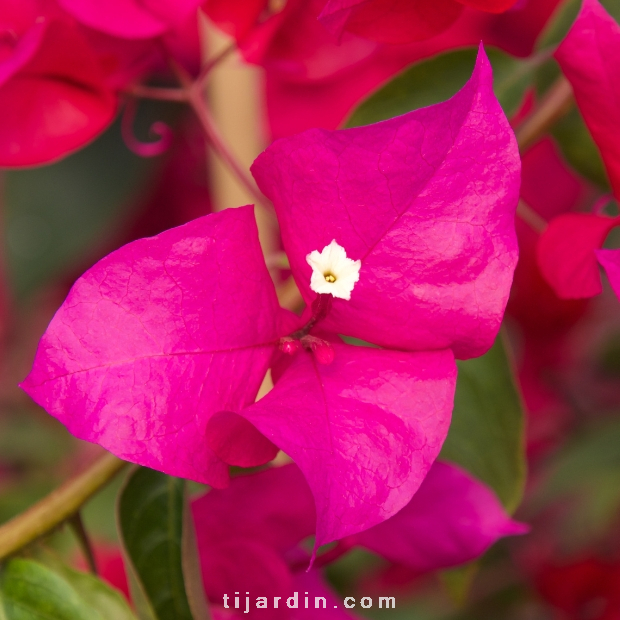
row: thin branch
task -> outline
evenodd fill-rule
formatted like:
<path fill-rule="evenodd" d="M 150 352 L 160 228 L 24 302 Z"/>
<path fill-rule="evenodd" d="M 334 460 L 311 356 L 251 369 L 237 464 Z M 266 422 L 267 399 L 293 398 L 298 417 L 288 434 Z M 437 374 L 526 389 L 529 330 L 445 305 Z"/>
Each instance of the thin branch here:
<path fill-rule="evenodd" d="M 574 102 L 573 91 L 570 83 L 562 74 L 550 88 L 537 107 L 520 123 L 515 132 L 519 148 L 522 153 L 530 147 L 552 127 L 554 123 L 569 111 Z M 522 200 L 520 200 L 517 209 L 517 215 L 540 234 L 545 230 L 547 223 L 541 216 Z"/>
<path fill-rule="evenodd" d="M 569 111 L 574 101 L 572 88 L 570 82 L 562 75 L 549 89 L 539 104 L 524 120 L 516 129 L 515 134 L 521 152 L 525 151 L 550 129 L 552 125 Z"/>
<path fill-rule="evenodd" d="M 94 575 L 98 574 L 97 566 L 94 551 L 82 519 L 80 511 L 78 511 L 68 519 L 68 523 L 72 529 L 76 537 L 84 555 L 90 570 Z"/>
<path fill-rule="evenodd" d="M 233 41 L 232 43 L 225 47 L 212 58 L 206 61 L 202 68 L 198 77 L 195 82 L 198 88 L 202 88 L 207 78 L 211 71 L 231 54 L 236 48 L 236 41 Z"/>
<path fill-rule="evenodd" d="M 53 530 L 74 515 L 86 501 L 115 477 L 127 464 L 113 455 L 108 453 L 100 458 L 82 473 L 62 485 L 29 509 L 0 527 L 0 561 Z"/>
<path fill-rule="evenodd" d="M 196 115 L 208 140 L 218 155 L 236 176 L 238 180 L 254 199 L 256 203 L 270 210 L 271 205 L 257 187 L 253 180 L 238 161 L 219 132 L 204 101 L 202 90 L 198 82 L 194 82 L 189 74 L 177 63 L 171 61 L 171 66 L 188 97 L 188 101 Z"/>
<path fill-rule="evenodd" d="M 140 84 L 137 84 L 127 88 L 124 92 L 134 97 L 152 99 L 156 100 L 169 101 L 185 103 L 188 101 L 188 96 L 186 90 L 179 88 L 166 88 L 152 87 Z"/>
<path fill-rule="evenodd" d="M 547 228 L 547 222 L 542 217 L 521 199 L 520 199 L 518 204 L 516 214 L 523 220 L 535 231 L 540 234 Z"/>

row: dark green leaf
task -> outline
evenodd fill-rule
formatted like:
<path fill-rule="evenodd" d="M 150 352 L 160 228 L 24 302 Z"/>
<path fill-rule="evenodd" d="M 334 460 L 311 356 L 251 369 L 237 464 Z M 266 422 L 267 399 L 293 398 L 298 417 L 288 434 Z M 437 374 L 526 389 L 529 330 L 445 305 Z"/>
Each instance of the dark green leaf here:
<path fill-rule="evenodd" d="M 34 560 L 17 558 L 8 562 L 0 574 L 0 619 L 5 620 L 136 620 L 122 595 L 92 575 L 81 573 L 65 567 L 61 567 L 55 570 Z"/>
<path fill-rule="evenodd" d="M 514 383 L 512 367 L 507 356 L 501 335 L 490 351 L 482 357 L 458 362 L 458 376 L 452 424 L 440 457 L 459 464 L 493 489 L 507 509 L 512 512 L 520 503 L 525 479 L 524 424 L 523 410 L 520 397 Z"/>
<path fill-rule="evenodd" d="M 356 126 L 369 124 L 397 116 L 415 109 L 431 105 L 447 99 L 456 93 L 470 77 L 476 60 L 477 48 L 469 48 L 443 54 L 416 64 L 403 72 L 367 99 L 357 108 L 348 122 L 348 126 Z M 542 59 L 527 60 L 517 59 L 493 48 L 486 48 L 493 67 L 495 92 L 507 115 L 512 115 L 518 110 L 528 86 L 532 83 L 535 71 Z"/>
<path fill-rule="evenodd" d="M 183 515 L 185 500 L 185 481 L 145 468 L 136 468 L 128 478 L 119 498 L 117 515 L 120 535 L 133 573 L 137 607 L 141 617 L 159 620 L 193 620 L 185 589 L 182 564 Z"/>

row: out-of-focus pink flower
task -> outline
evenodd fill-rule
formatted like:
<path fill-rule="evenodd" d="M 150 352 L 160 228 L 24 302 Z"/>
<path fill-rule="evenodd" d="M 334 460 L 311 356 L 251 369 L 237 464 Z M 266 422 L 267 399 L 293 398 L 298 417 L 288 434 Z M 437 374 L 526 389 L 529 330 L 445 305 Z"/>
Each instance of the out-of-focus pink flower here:
<path fill-rule="evenodd" d="M 517 56 L 529 56 L 538 35 L 560 0 L 529 0 L 503 14 L 495 15 L 466 7 L 451 27 L 429 40 L 405 45 L 381 44 L 345 31 L 339 38 L 326 30 L 317 19 L 325 4 L 325 0 L 289 0 L 282 11 L 269 12 L 267 3 L 254 0 L 208 0 L 205 6 L 207 14 L 228 33 L 236 36 L 246 60 L 265 67 L 267 113 L 270 132 L 274 138 L 290 135 L 311 127 L 335 128 L 341 124 L 359 102 L 391 77 L 412 63 L 446 50 L 481 43 L 495 45 Z"/>
<path fill-rule="evenodd" d="M 418 2 L 411 2 L 407 0 L 395 0 L 387 2 L 383 0 L 328 0 L 317 19 L 333 34 L 339 38 L 345 30 L 378 43 L 401 44 L 427 39 L 443 31 L 457 19 L 464 6 L 455 0 L 422 0 Z"/>
<path fill-rule="evenodd" d="M 610 231 L 620 224 L 620 219 L 589 213 L 570 213 L 559 216 L 552 220 L 540 238 L 537 250 L 538 263 L 543 274 L 558 296 L 564 299 L 574 299 L 591 297 L 602 292 L 602 288 L 599 265 L 595 251 L 601 247 Z"/>
<path fill-rule="evenodd" d="M 620 74 L 620 27 L 597 0 L 584 0 L 582 8 L 570 31 L 555 53 L 556 58 L 573 87 L 578 106 L 591 133 L 600 150 L 616 197 L 620 199 L 620 84 L 615 77 Z"/>
<path fill-rule="evenodd" d="M 407 0 L 392 0 L 388 2 L 384 0 L 328 0 L 318 17 L 319 21 L 333 34 L 339 37 L 345 30 L 374 41 L 391 44 L 405 44 L 430 38 L 447 29 L 459 16 L 464 5 L 487 12 L 500 13 L 510 8 L 517 0 L 421 0 L 414 2 Z"/>
<path fill-rule="evenodd" d="M 60 6 L 82 23 L 90 27 L 113 36 L 129 39 L 141 39 L 157 37 L 180 25 L 196 12 L 203 0 L 109 0 L 105 2 L 99 2 L 95 0 L 57 0 Z"/>
<path fill-rule="evenodd" d="M 308 322 L 279 310 L 273 286 L 261 256 L 251 208 L 214 214 L 153 237 L 133 242 L 103 259 L 78 280 L 41 341 L 33 369 L 22 387 L 77 436 L 99 443 L 123 458 L 220 487 L 227 483 L 227 464 L 258 465 L 272 459 L 277 446 L 295 458 L 312 488 L 318 509 L 317 545 L 362 531 L 389 518 L 409 502 L 435 459 L 448 430 L 456 376 L 454 356 L 471 357 L 485 353 L 499 329 L 517 255 L 513 216 L 518 197 L 520 164 L 515 138 L 493 93 L 489 61 L 481 50 L 471 81 L 452 100 L 374 126 L 339 132 L 312 131 L 274 144 L 255 163 L 253 171 L 261 188 L 274 201 L 293 273 L 308 304 Z M 349 299 L 316 294 L 307 257 L 321 251 L 335 239 L 360 274 Z M 385 350 L 341 344 L 336 334 L 348 334 L 394 350 Z M 275 389 L 252 406 L 268 366 L 272 366 Z M 300 344 L 273 362 L 271 358 L 283 336 Z"/>
<path fill-rule="evenodd" d="M 536 580 L 536 587 L 545 600 L 555 608 L 564 612 L 569 618 L 588 618 L 592 620 L 620 620 L 620 564 L 590 557 L 563 564 L 548 564 L 540 572 Z"/>
<path fill-rule="evenodd" d="M 116 111 L 116 98 L 106 85 L 96 58 L 82 35 L 72 23 L 47 4 L 33 0 L 3 2 L 3 12 L 0 18 L 0 166 L 11 167 L 35 165 L 52 161 L 66 155 L 90 141 L 110 123 Z"/>

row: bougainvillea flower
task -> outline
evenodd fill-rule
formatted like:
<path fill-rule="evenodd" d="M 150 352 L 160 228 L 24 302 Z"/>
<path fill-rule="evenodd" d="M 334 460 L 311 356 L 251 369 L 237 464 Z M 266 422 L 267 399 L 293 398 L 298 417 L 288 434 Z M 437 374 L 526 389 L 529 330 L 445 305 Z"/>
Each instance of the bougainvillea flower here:
<path fill-rule="evenodd" d="M 299 543 L 314 533 L 314 508 L 311 494 L 299 469 L 292 464 L 254 474 L 232 479 L 229 489 L 212 491 L 193 501 L 192 506 L 205 589 L 211 602 L 221 606 L 224 594 L 235 590 L 271 596 L 286 596 L 296 587 L 299 574 L 307 570 L 308 555 L 297 552 Z M 495 496 L 489 489 L 455 466 L 443 463 L 436 463 L 411 502 L 391 519 L 363 533 L 340 541 L 343 551 L 362 546 L 393 562 L 404 564 L 420 573 L 451 567 L 475 559 L 501 537 L 523 533 L 527 528 L 508 517 Z M 241 576 L 238 567 L 245 567 Z M 317 569 L 309 572 L 317 576 Z"/>
<path fill-rule="evenodd" d="M 285 247 L 295 279 L 305 300 L 309 303 L 316 297 L 310 286 L 312 269 L 305 258 L 336 239 L 351 259 L 363 262 L 350 302 L 336 298 L 323 328 L 390 348 L 412 350 L 452 348 L 457 358 L 479 356 L 491 346 L 501 322 L 517 258 L 514 218 L 520 183 L 520 161 L 515 137 L 493 93 L 490 63 L 481 49 L 471 80 L 449 101 L 370 126 L 334 132 L 313 130 L 274 142 L 255 162 L 251 169 L 262 191 L 273 201 L 279 220 Z"/>
<path fill-rule="evenodd" d="M 58 0 L 59 4 L 69 13 L 85 25 L 113 36 L 130 39 L 140 39 L 156 37 L 168 32 L 172 28 L 181 24 L 196 12 L 203 0 L 109 0 L 105 2 L 99 2 L 95 0 Z"/>
<path fill-rule="evenodd" d="M 591 133 L 600 150 L 616 197 L 620 198 L 620 84 L 615 77 L 620 74 L 620 27 L 597 0 L 584 0 L 580 13 L 568 34 L 557 50 L 555 56 L 566 76 L 572 84 L 578 106 Z"/>
<path fill-rule="evenodd" d="M 559 297 L 565 299 L 571 299 L 591 297 L 602 292 L 602 285 L 596 251 L 601 247 L 610 231 L 620 224 L 620 219 L 588 213 L 571 213 L 561 215 L 551 221 L 539 240 L 537 251 L 538 263 L 543 275 Z"/>
<path fill-rule="evenodd" d="M 83 37 L 66 19 L 40 11 L 37 2 L 25 0 L 4 6 L 0 21 L 3 32 L 0 42 L 0 166 L 11 167 L 32 165 L 49 162 L 65 155 L 89 142 L 112 122 L 116 109 L 116 100 L 112 92 L 105 86 L 103 75 L 94 56 Z"/>
<path fill-rule="evenodd" d="M 308 479 L 318 507 L 317 544 L 353 534 L 389 518 L 410 501 L 436 457 L 448 430 L 456 376 L 454 357 L 480 355 L 492 344 L 500 323 L 517 256 L 514 221 L 519 182 L 519 159 L 514 136 L 493 94 L 489 62 L 481 50 L 472 79 L 453 100 L 373 126 L 340 132 L 313 131 L 273 144 L 254 164 L 256 178 L 276 205 L 292 270 L 309 305 L 305 318 L 282 313 L 261 254 L 250 208 L 208 216 L 151 238 L 134 242 L 107 256 L 78 280 L 41 341 L 33 369 L 22 387 L 78 436 L 98 443 L 127 460 L 222 487 L 227 482 L 226 464 L 257 465 L 272 459 L 278 446 L 293 457 Z M 307 258 L 336 240 L 352 262 L 362 262 L 348 300 L 314 292 Z M 339 341 L 339 333 L 347 333 L 395 350 L 348 346 Z M 268 365 L 272 366 L 275 389 L 252 406 Z M 271 360 L 279 344 L 284 352 Z"/>
<path fill-rule="evenodd" d="M 496 13 L 503 12 L 515 4 L 516 0 L 423 0 L 415 2 L 408 0 L 393 0 L 389 2 L 382 0 L 328 0 L 318 18 L 329 31 L 339 37 L 345 30 L 374 41 L 392 44 L 403 44 L 426 39 L 432 37 L 446 29 L 457 19 L 465 5 L 481 10 Z"/>
<path fill-rule="evenodd" d="M 211 415 L 222 410 L 236 410 L 254 401 L 280 334 L 277 328 L 278 306 L 274 288 L 262 257 L 251 207 L 206 216 L 154 237 L 132 242 L 104 258 L 78 280 L 41 341 L 34 366 L 22 387 L 76 436 L 102 445 L 122 458 L 172 474 L 221 486 L 227 482 L 227 466 L 207 447 L 204 430 Z"/>

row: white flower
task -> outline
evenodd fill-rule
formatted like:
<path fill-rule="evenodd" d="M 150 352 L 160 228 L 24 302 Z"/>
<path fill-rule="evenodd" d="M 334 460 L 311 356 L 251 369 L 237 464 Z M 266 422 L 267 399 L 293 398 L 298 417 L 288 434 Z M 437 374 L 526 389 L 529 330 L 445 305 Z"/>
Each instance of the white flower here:
<path fill-rule="evenodd" d="M 335 297 L 350 300 L 352 291 L 359 278 L 359 273 L 361 266 L 361 260 L 355 261 L 347 257 L 345 249 L 337 243 L 335 239 L 320 252 L 314 250 L 306 256 L 306 260 L 312 268 L 310 286 L 313 291 L 320 294 L 331 294 Z"/>

